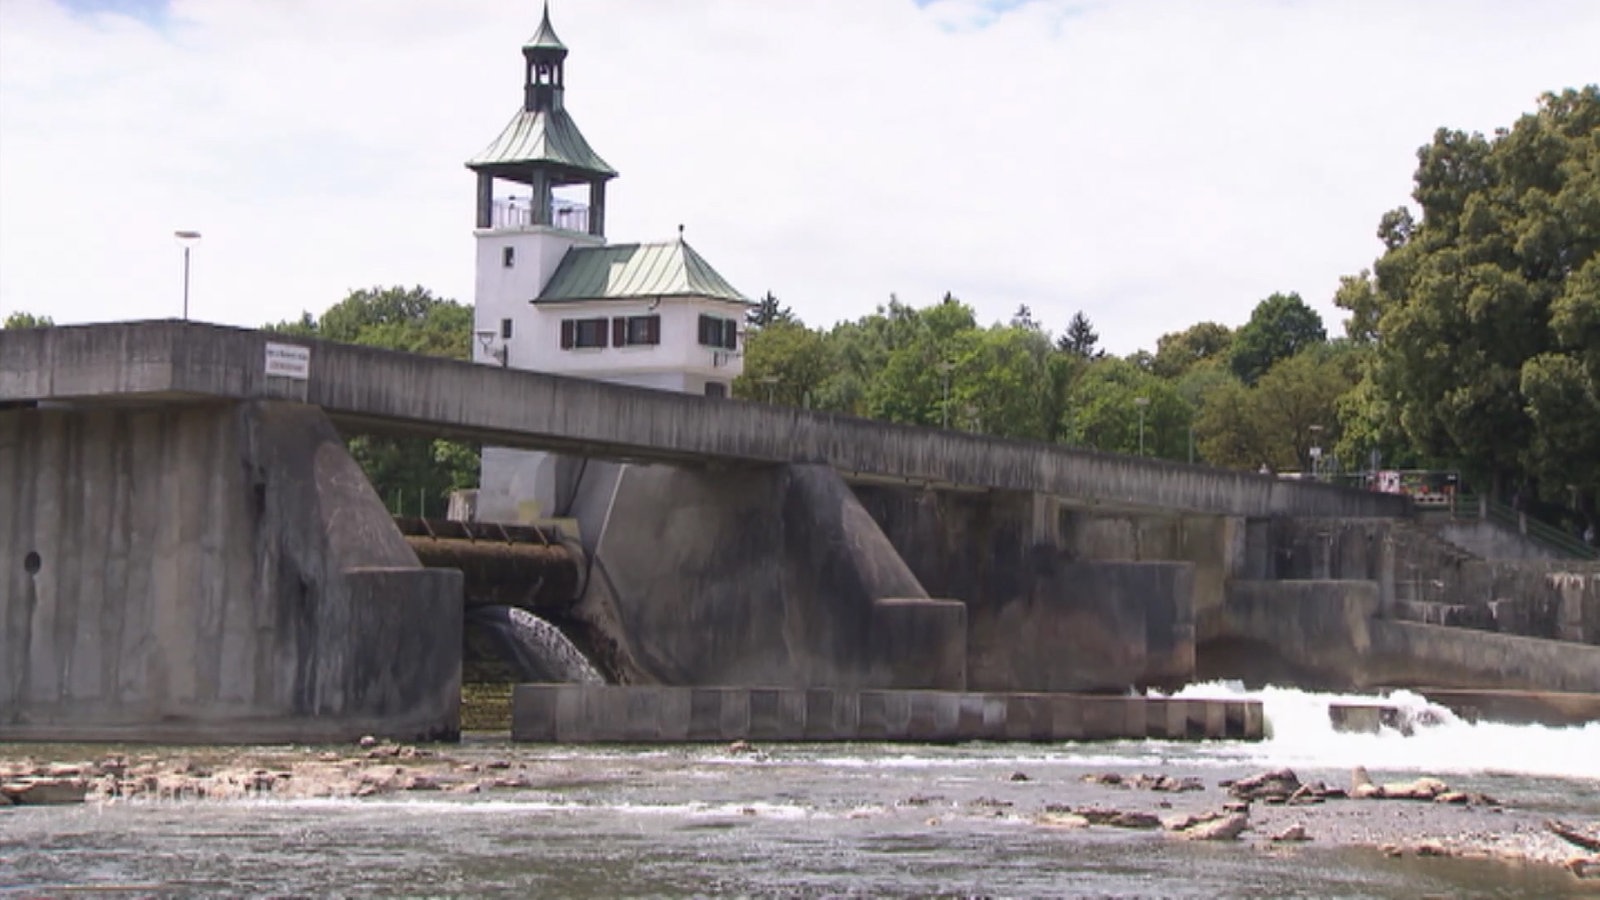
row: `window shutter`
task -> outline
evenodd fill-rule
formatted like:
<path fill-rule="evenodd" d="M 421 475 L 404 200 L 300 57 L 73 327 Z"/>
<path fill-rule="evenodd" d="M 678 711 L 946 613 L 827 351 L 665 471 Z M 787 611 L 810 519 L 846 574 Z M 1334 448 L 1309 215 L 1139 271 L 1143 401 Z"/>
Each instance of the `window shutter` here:
<path fill-rule="evenodd" d="M 737 324 L 736 320 L 728 319 L 722 322 L 723 339 L 722 345 L 725 349 L 732 350 L 737 349 Z"/>
<path fill-rule="evenodd" d="M 608 346 L 607 339 L 606 320 L 603 316 L 591 320 L 597 333 L 597 347 L 604 348 Z"/>
<path fill-rule="evenodd" d="M 563 319 L 561 322 L 560 345 L 562 349 L 572 349 L 575 339 L 575 321 L 571 319 Z"/>
<path fill-rule="evenodd" d="M 648 317 L 646 327 L 646 343 L 652 345 L 659 345 L 661 342 L 661 336 L 660 332 L 661 318 L 659 315 L 653 315 Z"/>
<path fill-rule="evenodd" d="M 614 346 L 619 347 L 627 346 L 628 342 L 627 337 L 627 319 L 624 317 L 613 317 L 612 322 L 612 342 Z"/>

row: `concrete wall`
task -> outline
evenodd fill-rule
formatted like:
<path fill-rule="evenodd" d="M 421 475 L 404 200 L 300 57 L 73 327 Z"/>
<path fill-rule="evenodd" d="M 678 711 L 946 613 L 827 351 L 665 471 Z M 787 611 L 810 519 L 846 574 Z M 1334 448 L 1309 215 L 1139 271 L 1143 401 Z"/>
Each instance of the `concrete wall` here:
<path fill-rule="evenodd" d="M 1228 637 L 1200 646 L 1199 670 L 1206 677 L 1237 677 L 1255 683 L 1274 682 L 1333 689 L 1366 689 L 1382 686 L 1485 687 L 1554 691 L 1595 691 L 1600 688 L 1600 648 L 1566 642 L 1375 618 L 1379 602 L 1376 584 L 1362 581 L 1242 581 L 1231 586 L 1227 608 Z"/>
<path fill-rule="evenodd" d="M 319 410 L 286 404 L 209 404 L 134 408 L 0 411 L 0 739 L 219 741 L 344 740 L 369 732 L 403 738 L 450 737 L 458 730 L 461 599 L 460 573 L 421 568 L 336 433 Z"/>
<path fill-rule="evenodd" d="M 1218 516 L 1138 514 L 1088 510 L 1062 505 L 1058 512 L 1059 542 L 1068 559 L 1087 561 L 1186 562 L 1192 566 L 1193 619 L 1197 638 L 1206 639 L 1219 633 L 1228 582 L 1244 567 L 1245 522 L 1241 518 Z"/>
<path fill-rule="evenodd" d="M 1281 519 L 1251 522 L 1243 576 L 1256 579 L 1367 579 L 1378 583 L 1385 617 L 1477 628 L 1535 637 L 1600 644 L 1600 563 L 1536 558 L 1482 559 L 1443 538 L 1451 532 L 1404 520 L 1366 519 Z"/>
<path fill-rule="evenodd" d="M 579 518 L 593 562 L 587 592 L 573 614 L 603 638 L 597 653 L 624 682 L 676 685 L 742 684 L 796 686 L 961 688 L 965 686 L 966 608 L 959 602 L 932 600 L 834 471 L 817 465 L 717 471 L 663 466 L 619 466 L 593 462 L 582 468 L 571 513 Z"/>
<path fill-rule="evenodd" d="M 1265 720 L 1260 702 L 1126 697 L 1091 697 L 1063 694 L 818 689 L 626 687 L 574 685 L 518 685 L 513 696 L 512 740 L 531 742 L 625 742 L 636 743 L 715 742 L 745 739 L 772 741 L 1049 741 L 1139 739 L 1262 739 Z"/>
<path fill-rule="evenodd" d="M 1021 493 L 961 493 L 858 486 L 855 493 L 919 580 L 934 595 L 960 598 L 968 606 L 968 685 L 974 689 L 1035 691 L 1124 690 L 1133 685 L 1170 686 L 1188 681 L 1194 665 L 1193 566 L 1187 563 L 1078 561 L 1062 548 L 1060 505 L 1051 498 Z"/>
<path fill-rule="evenodd" d="M 234 399 L 293 398 L 320 406 L 338 420 L 414 433 L 531 449 L 549 449 L 635 460 L 826 464 L 852 479 L 884 478 L 917 485 L 960 486 L 1061 496 L 1101 507 L 1261 517 L 1279 515 L 1366 516 L 1405 515 L 1410 508 L 1405 498 L 1240 472 L 862 420 L 760 404 L 730 402 L 353 346 L 292 339 L 312 353 L 306 381 L 267 377 L 263 363 L 266 344 L 283 336 L 188 323 L 160 322 L 0 331 L 0 401 L 185 394 Z"/>
<path fill-rule="evenodd" d="M 1564 558 L 1555 550 L 1530 538 L 1518 530 L 1494 520 L 1481 519 L 1477 520 L 1447 520 L 1435 522 L 1421 521 L 1418 526 L 1444 540 L 1480 558 L 1495 560 L 1530 559 L 1559 559 Z"/>

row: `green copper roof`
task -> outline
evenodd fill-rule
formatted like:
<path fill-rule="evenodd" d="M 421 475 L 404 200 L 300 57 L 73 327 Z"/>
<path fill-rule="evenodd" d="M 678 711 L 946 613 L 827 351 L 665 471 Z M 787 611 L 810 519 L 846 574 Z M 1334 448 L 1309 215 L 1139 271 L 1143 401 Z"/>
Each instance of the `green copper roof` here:
<path fill-rule="evenodd" d="M 749 302 L 684 241 L 618 245 L 569 249 L 535 302 L 564 302 L 588 300 L 669 297 L 699 297 L 740 302 Z"/>
<path fill-rule="evenodd" d="M 558 108 L 553 110 L 519 111 L 494 142 L 466 163 L 469 168 L 489 170 L 498 177 L 509 173 L 495 170 L 511 169 L 527 163 L 545 163 L 586 174 L 613 177 L 617 174 L 589 145 L 565 109 Z"/>
<path fill-rule="evenodd" d="M 550 22 L 548 1 L 544 4 L 542 20 L 536 34 L 524 44 L 524 48 L 565 50 L 567 49 L 556 34 Z"/>

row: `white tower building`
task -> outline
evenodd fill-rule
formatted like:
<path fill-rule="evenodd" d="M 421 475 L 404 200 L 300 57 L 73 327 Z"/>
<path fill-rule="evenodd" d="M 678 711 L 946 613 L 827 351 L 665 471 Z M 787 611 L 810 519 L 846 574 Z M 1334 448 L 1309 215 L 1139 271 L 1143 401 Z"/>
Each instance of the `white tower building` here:
<path fill-rule="evenodd" d="M 742 370 L 742 320 L 750 303 L 681 238 L 657 243 L 607 244 L 605 236 L 606 185 L 617 173 L 589 145 L 565 108 L 565 47 L 552 28 L 546 4 L 538 31 L 524 46 L 523 105 L 498 137 L 465 165 L 477 174 L 475 320 L 475 361 L 724 398 Z M 555 456 L 485 447 L 477 519 L 520 522 L 562 514 L 553 504 Z"/>

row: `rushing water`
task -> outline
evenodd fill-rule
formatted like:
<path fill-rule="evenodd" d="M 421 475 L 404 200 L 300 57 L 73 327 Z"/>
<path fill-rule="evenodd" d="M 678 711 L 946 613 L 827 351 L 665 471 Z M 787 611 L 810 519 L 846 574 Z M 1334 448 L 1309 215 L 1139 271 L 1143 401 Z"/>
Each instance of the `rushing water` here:
<path fill-rule="evenodd" d="M 708 746 L 663 748 L 512 747 L 499 740 L 469 740 L 449 754 L 467 760 L 503 759 L 537 773 L 538 789 L 470 796 L 414 795 L 360 800 L 120 803 L 0 811 L 0 894 L 53 895 L 82 889 L 140 895 L 772 896 L 1421 897 L 1543 897 L 1577 893 L 1581 884 L 1562 871 L 1459 860 L 1393 859 L 1323 841 L 1289 850 L 1179 842 L 1159 833 L 1097 828 L 1065 832 L 1039 826 L 1036 816 L 1047 803 L 1155 804 L 1154 795 L 1083 784 L 1082 774 L 1107 770 L 1200 775 L 1209 790 L 1170 797 L 1178 811 L 1220 803 L 1214 781 L 1278 765 L 1343 784 L 1351 764 L 1365 764 L 1378 778 L 1441 773 L 1454 785 L 1491 792 L 1516 811 L 1420 809 L 1427 814 L 1459 816 L 1463 828 L 1483 827 L 1530 813 L 1584 821 L 1600 819 L 1600 725 L 1568 729 L 1475 725 L 1448 718 L 1415 734 L 1337 735 L 1326 725 L 1326 698 L 1284 690 L 1262 693 L 1272 736 L 1261 744 L 1146 742 L 1031 745 L 774 745 L 751 755 Z M 1321 815 L 1360 809 L 1381 830 L 1395 831 L 1400 807 L 1349 801 Z M 1188 692 L 1215 695 L 1237 689 L 1209 684 Z M 1423 707 L 1419 697 L 1393 701 Z"/>
<path fill-rule="evenodd" d="M 504 606 L 470 608 L 466 618 L 468 626 L 484 629 L 497 641 L 501 655 L 512 664 L 520 679 L 527 682 L 602 684 L 606 681 L 583 654 L 556 626 L 521 608 Z"/>

